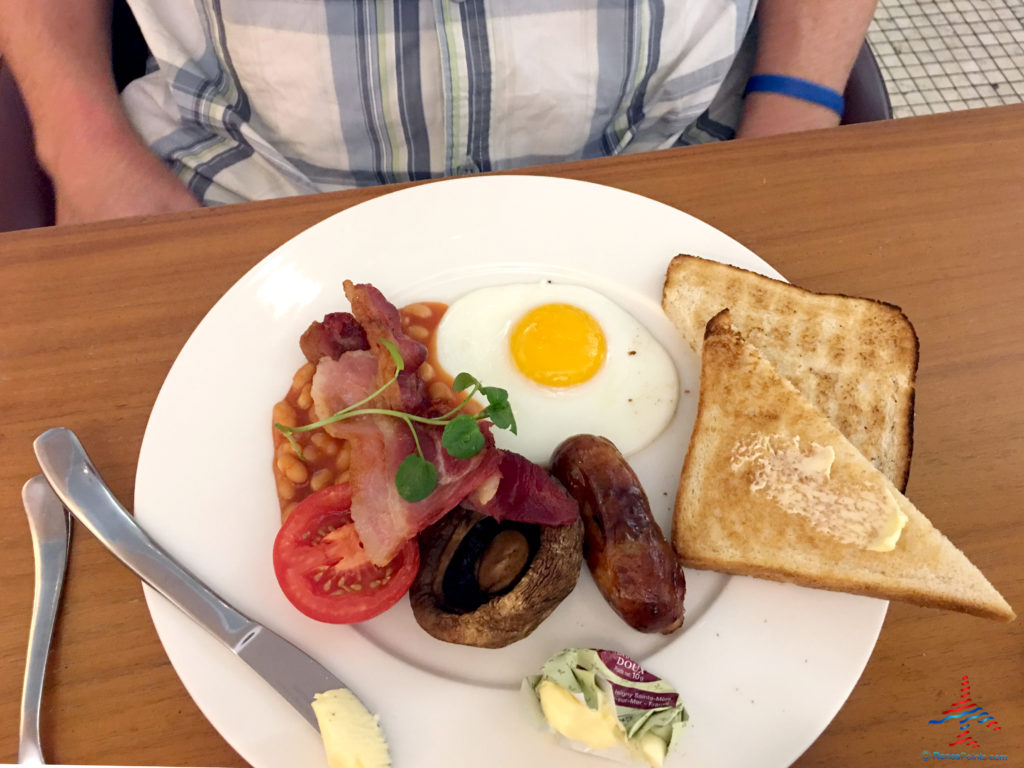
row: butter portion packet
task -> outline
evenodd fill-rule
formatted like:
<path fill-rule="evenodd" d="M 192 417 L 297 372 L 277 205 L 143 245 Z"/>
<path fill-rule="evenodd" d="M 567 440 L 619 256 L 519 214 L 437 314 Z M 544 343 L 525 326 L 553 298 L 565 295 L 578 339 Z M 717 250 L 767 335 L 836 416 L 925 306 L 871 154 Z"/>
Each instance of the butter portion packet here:
<path fill-rule="evenodd" d="M 678 694 L 670 684 L 645 670 L 636 662 L 623 654 L 606 650 L 569 648 L 555 655 L 544 664 L 540 674 L 524 679 L 521 689 L 535 717 L 552 729 L 565 746 L 620 762 L 645 762 L 654 768 L 661 768 L 665 758 L 677 743 L 688 716 Z"/>

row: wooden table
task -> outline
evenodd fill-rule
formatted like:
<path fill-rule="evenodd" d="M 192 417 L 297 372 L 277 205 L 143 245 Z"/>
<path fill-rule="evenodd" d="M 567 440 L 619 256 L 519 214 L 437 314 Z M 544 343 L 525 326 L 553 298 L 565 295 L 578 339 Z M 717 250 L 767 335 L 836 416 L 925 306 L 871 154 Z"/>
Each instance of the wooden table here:
<path fill-rule="evenodd" d="M 808 288 L 874 297 L 900 305 L 914 322 L 921 341 L 914 457 L 908 495 L 987 575 L 1019 612 L 1024 606 L 1021 561 L 1024 548 L 1024 396 L 1024 109 L 1021 105 L 837 129 L 810 134 L 532 169 L 526 172 L 583 179 L 637 192 L 687 211 L 739 239 L 794 282 Z M 0 235 L 0 515 L 0 558 L 5 592 L 0 608 L 0 761 L 15 761 L 17 710 L 32 594 L 32 555 L 18 490 L 36 470 L 30 441 L 45 428 L 61 424 L 76 430 L 117 495 L 132 500 L 136 460 L 149 412 L 168 368 L 200 318 L 245 271 L 284 241 L 328 215 L 389 190 L 372 189 L 220 208 L 192 213 Z M 199 713 L 171 669 L 150 622 L 138 582 L 79 528 L 52 658 L 42 727 L 49 758 L 55 762 L 235 766 L 244 764 Z M 1024 621 L 1007 624 L 893 603 L 872 658 L 844 708 L 797 765 L 916 765 L 923 750 L 952 752 L 949 733 L 927 723 L 958 699 L 961 676 L 969 675 L 974 697 L 1004 726 L 999 731 L 978 729 L 983 752 L 1024 759 Z"/>

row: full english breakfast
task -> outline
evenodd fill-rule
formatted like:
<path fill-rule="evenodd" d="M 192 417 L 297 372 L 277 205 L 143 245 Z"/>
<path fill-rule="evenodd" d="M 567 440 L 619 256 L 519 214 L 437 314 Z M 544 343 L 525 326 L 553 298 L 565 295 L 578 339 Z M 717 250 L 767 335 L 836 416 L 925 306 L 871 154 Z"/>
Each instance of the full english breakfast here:
<path fill-rule="evenodd" d="M 274 547 L 274 569 L 283 591 L 298 609 L 317 620 L 348 623 L 366 620 L 388 609 L 407 592 L 418 625 L 440 640 L 483 647 L 502 647 L 531 633 L 575 587 L 584 553 L 580 503 L 547 469 L 553 448 L 575 429 L 590 427 L 619 435 L 635 452 L 656 437 L 674 411 L 679 388 L 675 368 L 664 349 L 630 316 L 593 290 L 544 282 L 532 286 L 512 285 L 474 291 L 445 308 L 423 303 L 400 312 L 374 286 L 344 283 L 352 312 L 333 312 L 308 327 L 299 340 L 306 363 L 295 375 L 289 393 L 275 408 L 275 473 L 284 521 Z M 608 539 L 591 534 L 586 549 L 593 573 L 600 575 L 610 604 L 629 624 L 644 631 L 672 632 L 682 624 L 683 574 L 651 515 L 640 483 L 613 442 L 595 436 L 610 448 L 574 467 L 570 491 L 591 495 L 608 480 L 636 495 L 636 503 L 586 507 L 608 521 Z M 464 369 L 452 378 L 446 369 L 466 362 L 481 365 L 490 380 L 505 375 L 511 389 L 484 386 Z M 479 313 L 498 329 L 502 344 L 481 345 L 468 330 Z M 561 469 L 567 473 L 583 452 L 562 449 Z M 620 533 L 642 524 L 644 539 L 628 543 Z M 523 423 L 533 425 L 534 437 L 519 444 Z M 653 373 L 649 382 L 638 375 L 642 369 Z M 599 475 L 602 468 L 613 467 L 613 476 Z M 431 476 L 419 483 L 421 469 Z"/>
<path fill-rule="evenodd" d="M 904 496 L 910 466 L 918 340 L 903 311 L 885 302 L 813 292 L 724 264 L 680 254 L 668 266 L 661 303 L 666 316 L 701 359 L 696 422 L 684 455 L 669 538 L 658 524 L 629 456 L 653 442 L 671 420 L 680 397 L 675 362 L 645 327 L 610 300 L 589 288 L 546 281 L 479 288 L 446 305 L 426 301 L 398 310 L 374 286 L 343 283 L 352 312 L 332 312 L 310 325 L 299 339 L 305 361 L 274 411 L 274 472 L 283 523 L 274 545 L 274 570 L 283 592 L 298 609 L 321 622 L 355 623 L 377 616 L 408 594 L 415 622 L 434 638 L 458 644 L 498 649 L 527 637 L 575 590 L 583 560 L 607 604 L 634 630 L 670 635 L 684 624 L 685 566 L 773 579 L 1012 620 L 1013 610 L 976 567 Z M 676 700 L 656 732 L 630 743 L 609 693 L 619 683 L 594 683 L 594 668 L 610 669 L 601 652 L 566 649 L 529 686 L 550 726 L 571 741 L 622 747 L 628 757 L 659 766 L 687 716 Z M 572 683 L 561 668 L 571 661 L 596 688 Z"/>

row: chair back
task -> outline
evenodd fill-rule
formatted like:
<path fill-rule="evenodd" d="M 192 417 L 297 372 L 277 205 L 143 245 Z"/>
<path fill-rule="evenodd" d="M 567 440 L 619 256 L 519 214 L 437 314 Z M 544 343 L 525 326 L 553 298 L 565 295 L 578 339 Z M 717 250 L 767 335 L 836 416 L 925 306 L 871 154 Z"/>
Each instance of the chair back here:
<path fill-rule="evenodd" d="M 893 115 L 891 104 L 884 79 L 872 50 L 866 40 L 860 50 L 853 66 L 844 95 L 845 103 L 845 111 L 842 124 L 851 124 L 892 119 Z"/>

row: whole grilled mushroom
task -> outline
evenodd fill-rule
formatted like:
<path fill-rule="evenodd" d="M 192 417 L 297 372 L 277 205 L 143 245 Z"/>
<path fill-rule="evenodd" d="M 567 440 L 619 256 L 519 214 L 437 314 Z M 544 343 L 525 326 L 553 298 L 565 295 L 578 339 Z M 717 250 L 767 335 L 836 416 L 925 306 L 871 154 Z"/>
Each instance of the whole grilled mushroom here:
<path fill-rule="evenodd" d="M 575 587 L 582 564 L 582 523 L 578 518 L 570 525 L 550 526 L 497 520 L 459 507 L 419 534 L 421 563 L 419 573 L 409 592 L 415 619 L 432 636 L 448 642 L 486 648 L 503 647 L 530 634 Z"/>

